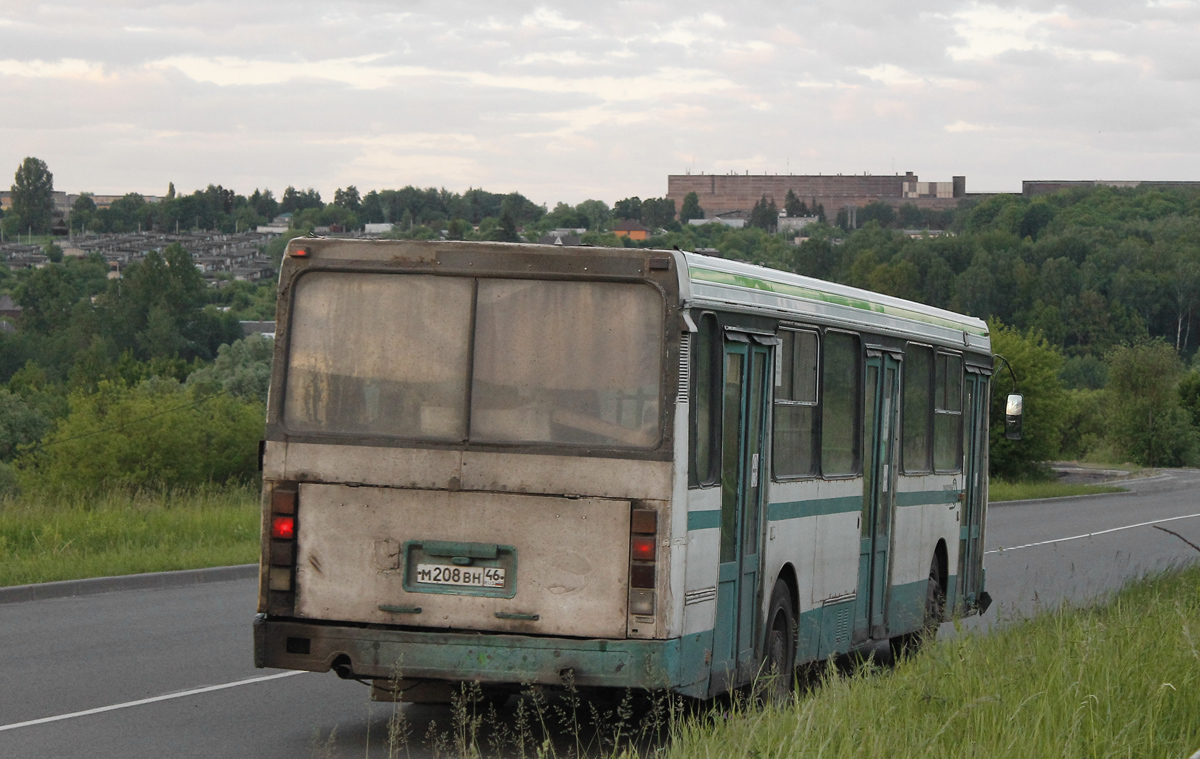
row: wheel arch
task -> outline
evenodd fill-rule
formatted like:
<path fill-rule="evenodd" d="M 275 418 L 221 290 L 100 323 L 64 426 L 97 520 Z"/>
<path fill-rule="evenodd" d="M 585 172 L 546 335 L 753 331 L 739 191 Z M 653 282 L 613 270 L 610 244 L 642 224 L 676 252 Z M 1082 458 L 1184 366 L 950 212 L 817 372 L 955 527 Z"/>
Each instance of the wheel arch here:
<path fill-rule="evenodd" d="M 790 595 L 793 610 L 798 622 L 800 611 L 797 573 L 791 562 L 785 562 L 775 577 L 774 583 L 776 585 L 781 582 L 785 583 Z M 769 592 L 773 593 L 774 589 L 774 584 Z M 765 613 L 770 614 L 770 609 L 768 608 Z"/>
<path fill-rule="evenodd" d="M 944 593 L 948 587 L 948 550 L 946 540 L 942 538 L 939 539 L 934 551 L 934 560 L 937 566 L 938 578 Z"/>

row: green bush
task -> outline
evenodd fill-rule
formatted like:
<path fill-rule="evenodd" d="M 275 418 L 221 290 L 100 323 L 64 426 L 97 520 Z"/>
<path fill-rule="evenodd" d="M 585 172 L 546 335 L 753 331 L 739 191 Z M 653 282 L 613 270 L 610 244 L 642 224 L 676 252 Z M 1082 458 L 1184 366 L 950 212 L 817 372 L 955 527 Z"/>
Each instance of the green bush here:
<path fill-rule="evenodd" d="M 34 443 L 49 429 L 50 423 L 46 416 L 30 406 L 21 396 L 13 393 L 6 389 L 0 389 L 0 462 L 11 462 L 17 454 L 20 447 Z"/>
<path fill-rule="evenodd" d="M 217 357 L 212 365 L 202 368 L 189 375 L 187 382 L 188 386 L 198 388 L 208 395 L 222 389 L 245 401 L 257 401 L 265 405 L 267 399 L 271 374 L 274 340 L 258 334 L 253 334 L 233 343 L 220 346 Z"/>
<path fill-rule="evenodd" d="M 1109 356 L 1111 403 L 1111 429 L 1114 442 L 1133 462 L 1147 466 L 1188 466 L 1197 459 L 1197 434 L 1191 423 L 1190 416 L 1181 404 L 1179 389 L 1183 367 L 1174 349 L 1159 339 L 1117 349 Z"/>
<path fill-rule="evenodd" d="M 1077 389 L 1066 391 L 1064 398 L 1065 415 L 1060 438 L 1060 457 L 1072 460 L 1084 460 L 1104 446 L 1107 434 L 1107 419 L 1112 402 L 1110 394 L 1104 390 Z"/>
<path fill-rule="evenodd" d="M 257 442 L 263 434 L 264 412 L 261 403 L 243 401 L 223 391 L 213 394 L 187 389 L 176 381 L 154 378 L 131 388 L 105 380 L 95 393 L 74 392 L 70 397 L 70 412 L 37 447 L 21 456 L 17 462 L 23 489 L 96 490 L 112 487 L 137 489 L 193 487 L 212 482 L 247 482 L 256 476 Z"/>
<path fill-rule="evenodd" d="M 1063 430 L 1068 418 L 1067 396 L 1059 376 L 1064 361 L 1060 351 L 1048 343 L 1038 330 L 1022 332 L 994 320 L 989 323 L 993 352 L 1002 356 L 1009 362 L 1018 381 L 1018 391 L 1024 395 L 1023 439 L 1018 441 L 1007 440 L 1004 435 L 1004 414 L 1007 394 L 1014 392 L 1012 376 L 998 361 L 993 380 L 990 439 L 990 471 L 992 476 L 1013 479 L 1042 476 L 1044 471 L 1043 463 L 1059 456 Z"/>

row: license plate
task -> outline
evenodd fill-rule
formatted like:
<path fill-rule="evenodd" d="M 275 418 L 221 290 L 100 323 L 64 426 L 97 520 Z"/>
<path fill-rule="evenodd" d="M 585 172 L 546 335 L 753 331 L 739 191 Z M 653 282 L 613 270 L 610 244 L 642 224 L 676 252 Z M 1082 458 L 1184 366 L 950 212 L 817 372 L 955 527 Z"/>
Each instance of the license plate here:
<path fill-rule="evenodd" d="M 496 567 L 468 567 L 448 565 L 418 563 L 416 571 L 416 583 L 486 588 L 503 588 L 505 580 L 505 569 Z"/>

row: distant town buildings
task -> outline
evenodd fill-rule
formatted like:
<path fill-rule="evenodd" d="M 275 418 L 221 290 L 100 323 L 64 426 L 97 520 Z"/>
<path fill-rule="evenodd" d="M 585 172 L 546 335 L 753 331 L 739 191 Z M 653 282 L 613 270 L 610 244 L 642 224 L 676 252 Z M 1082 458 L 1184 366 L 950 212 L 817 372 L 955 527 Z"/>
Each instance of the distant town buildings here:
<path fill-rule="evenodd" d="M 540 244 L 570 246 L 576 246 L 581 244 L 582 240 L 582 235 L 587 232 L 587 228 L 557 228 L 539 237 L 538 242 Z"/>
<path fill-rule="evenodd" d="M 847 206 L 864 206 L 874 202 L 880 202 L 897 207 L 908 202 L 924 209 L 953 208 L 966 193 L 966 179 L 962 176 L 953 177 L 950 182 L 922 182 L 912 171 L 901 175 L 775 175 L 699 174 L 669 175 L 667 198 L 675 201 L 677 207 L 681 208 L 685 197 L 692 192 L 696 193 L 707 218 L 750 209 L 764 196 L 781 208 L 789 191 L 809 206 L 823 205 L 828 214 Z"/>
<path fill-rule="evenodd" d="M 647 239 L 650 233 L 649 229 L 636 220 L 624 219 L 617 223 L 612 230 L 615 235 L 619 237 L 627 237 L 632 240 L 643 240 Z"/>
<path fill-rule="evenodd" d="M 80 194 L 70 194 L 60 191 L 55 191 L 51 194 L 54 207 L 54 217 L 59 218 L 65 218 L 69 214 Z M 122 195 L 91 195 L 98 209 L 108 208 L 117 200 L 126 196 Z M 7 212 L 12 206 L 11 190 L 0 190 L 0 210 Z M 161 201 L 161 196 L 141 195 L 142 199 L 147 203 L 157 203 Z"/>
<path fill-rule="evenodd" d="M 214 283 L 223 277 L 251 282 L 275 276 L 275 269 L 263 250 L 274 235 L 261 232 L 244 232 L 236 234 L 213 232 L 192 232 L 179 234 L 145 233 L 77 235 L 60 239 L 57 244 L 63 249 L 64 256 L 83 257 L 94 253 L 103 256 L 110 268 L 109 278 L 119 277 L 125 267 L 144 258 L 151 250 L 160 252 L 172 243 L 180 243 L 192 256 L 196 267 L 204 277 Z M 41 245 L 8 242 L 0 245 L 0 263 L 10 269 L 41 268 L 48 260 Z"/>

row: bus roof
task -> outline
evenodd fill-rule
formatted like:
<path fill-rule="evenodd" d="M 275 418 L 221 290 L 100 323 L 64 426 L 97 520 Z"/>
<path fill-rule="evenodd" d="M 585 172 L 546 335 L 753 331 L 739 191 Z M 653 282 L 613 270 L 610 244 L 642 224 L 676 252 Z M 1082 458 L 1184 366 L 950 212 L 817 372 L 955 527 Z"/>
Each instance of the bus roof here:
<path fill-rule="evenodd" d="M 826 320 L 919 336 L 983 351 L 990 351 L 988 325 L 980 319 L 874 292 L 761 266 L 688 252 L 681 252 L 686 271 L 681 271 L 681 283 L 686 289 L 681 294 L 686 304 L 699 306 L 740 307 L 755 311 L 766 310 L 776 313 L 819 316 Z"/>

